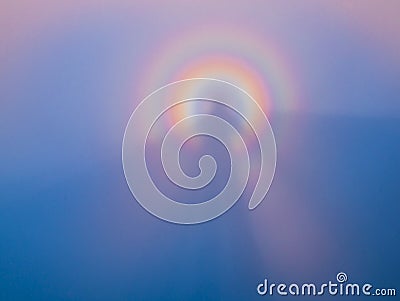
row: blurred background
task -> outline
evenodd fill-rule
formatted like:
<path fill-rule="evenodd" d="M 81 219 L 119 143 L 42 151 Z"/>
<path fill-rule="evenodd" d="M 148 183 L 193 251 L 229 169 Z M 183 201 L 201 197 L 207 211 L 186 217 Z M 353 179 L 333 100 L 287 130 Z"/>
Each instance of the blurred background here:
<path fill-rule="evenodd" d="M 256 300 L 262 298 L 279 301 L 280 296 L 259 297 L 255 287 L 265 279 L 278 283 L 326 282 L 335 279 L 337 272 L 346 272 L 352 283 L 371 283 L 377 287 L 396 288 L 400 280 L 400 204 L 400 35 L 399 2 L 395 1 L 126 1 L 44 1 L 6 1 L 0 5 L 0 300 Z M 138 103 L 152 91 L 170 82 L 190 77 L 212 77 L 227 80 L 245 89 L 258 101 L 268 116 L 275 133 L 278 152 L 277 168 L 274 181 L 264 202 L 252 212 L 247 209 L 248 190 L 232 209 L 220 217 L 204 224 L 188 226 L 176 225 L 158 219 L 146 212 L 134 199 L 125 181 L 121 160 L 121 145 L 126 123 Z M 193 164 L 188 160 L 188 173 Z M 299 296 L 295 300 L 309 300 Z"/>

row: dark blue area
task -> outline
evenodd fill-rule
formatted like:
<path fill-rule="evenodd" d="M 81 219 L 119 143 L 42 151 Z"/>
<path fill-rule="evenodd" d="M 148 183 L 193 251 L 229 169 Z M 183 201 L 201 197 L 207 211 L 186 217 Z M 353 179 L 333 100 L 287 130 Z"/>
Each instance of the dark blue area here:
<path fill-rule="evenodd" d="M 105 154 L 105 161 L 99 162 L 89 169 L 80 168 L 66 176 L 61 169 L 50 178 L 40 176 L 40 172 L 22 174 L 11 181 L 3 176 L 2 181 L 9 181 L 1 192 L 0 229 L 0 300 L 249 300 L 261 298 L 254 293 L 256 285 L 266 273 L 274 277 L 274 271 L 260 261 L 263 250 L 256 246 L 247 222 L 255 216 L 246 210 L 246 202 L 240 200 L 228 213 L 213 221 L 201 225 L 183 226 L 168 223 L 151 216 L 133 200 L 124 179 L 117 144 L 113 153 Z M 384 286 L 395 286 L 400 278 L 398 253 L 400 244 L 400 227 L 398 221 L 400 193 L 397 174 L 400 169 L 400 121 L 396 119 L 287 115 L 292 121 L 301 120 L 302 125 L 291 144 L 299 156 L 285 155 L 286 150 L 282 150 L 274 186 L 284 182 L 286 189 L 296 191 L 296 200 L 306 208 L 314 208 L 320 216 L 321 222 L 331 226 L 325 237 L 335 241 L 337 255 L 322 268 L 334 276 L 340 270 L 345 270 L 356 279 L 368 281 Z M 311 280 L 318 282 L 329 280 L 316 273 Z M 273 185 L 269 202 L 281 202 L 273 197 L 276 192 Z M 84 151 L 87 145 L 76 145 L 78 151 Z M 36 153 L 39 162 L 46 163 L 45 158 Z M 294 276 L 291 281 L 301 281 Z M 319 246 L 307 246 L 311 249 Z"/>

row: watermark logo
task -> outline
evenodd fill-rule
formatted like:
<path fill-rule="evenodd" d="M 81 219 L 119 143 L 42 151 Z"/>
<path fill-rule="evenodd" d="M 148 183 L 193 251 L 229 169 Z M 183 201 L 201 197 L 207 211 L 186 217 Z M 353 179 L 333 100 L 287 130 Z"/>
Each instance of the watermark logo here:
<path fill-rule="evenodd" d="M 221 142 L 228 151 L 230 158 L 230 173 L 228 181 L 222 191 L 214 197 L 202 203 L 190 204 L 178 202 L 162 193 L 150 175 L 146 163 L 152 158 L 146 158 L 146 146 L 151 129 L 156 126 L 159 119 L 176 105 L 193 101 L 207 101 L 222 105 L 235 112 L 246 121 L 257 138 L 261 156 L 258 179 L 248 205 L 248 209 L 254 209 L 261 203 L 268 191 L 274 176 L 276 164 L 276 145 L 273 132 L 267 117 L 256 101 L 244 90 L 230 83 L 221 80 L 205 78 L 195 78 L 175 82 L 160 88 L 144 99 L 133 112 L 126 127 L 122 148 L 122 158 L 125 177 L 129 187 L 136 200 L 150 213 L 166 221 L 181 224 L 193 224 L 205 222 L 218 217 L 232 207 L 242 194 L 248 182 L 250 170 L 249 152 L 243 138 L 237 129 L 225 119 L 213 114 L 193 114 L 176 121 L 162 139 L 160 154 L 164 171 L 170 181 L 182 188 L 192 190 L 200 189 L 208 185 L 214 178 L 217 168 L 217 163 L 211 155 L 204 155 L 199 161 L 200 175 L 191 177 L 184 173 L 180 165 L 179 156 L 182 147 L 187 140 L 195 136 L 204 135 L 212 137 Z M 186 133 L 183 137 L 176 133 Z M 247 116 L 250 111 L 252 116 Z"/>
<path fill-rule="evenodd" d="M 289 284 L 283 283 L 270 283 L 267 278 L 257 286 L 257 293 L 262 296 L 269 295 L 278 295 L 285 296 L 289 295 L 296 296 L 320 296 L 324 295 L 341 296 L 396 296 L 396 288 L 377 288 L 369 283 L 358 284 L 360 283 L 349 283 L 347 273 L 341 272 L 336 275 L 336 281 L 329 281 L 325 283 L 318 284 L 314 283 L 305 283 L 301 284 L 293 283 Z"/>

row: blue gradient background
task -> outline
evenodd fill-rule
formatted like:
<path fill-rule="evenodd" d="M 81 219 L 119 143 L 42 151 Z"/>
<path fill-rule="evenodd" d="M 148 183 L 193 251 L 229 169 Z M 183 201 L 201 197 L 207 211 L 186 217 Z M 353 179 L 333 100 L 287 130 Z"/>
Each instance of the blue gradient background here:
<path fill-rule="evenodd" d="M 280 300 L 280 296 L 259 297 L 255 287 L 266 277 L 273 282 L 325 282 L 335 279 L 337 272 L 346 272 L 351 282 L 369 282 L 378 287 L 399 288 L 400 214 L 400 23 L 397 15 L 400 5 L 394 1 L 341 1 L 292 3 L 284 1 L 246 3 L 162 1 L 96 1 L 55 3 L 47 1 L 8 1 L 0 3 L 0 300 Z M 266 200 L 254 211 L 247 211 L 248 189 L 235 206 L 220 218 L 200 225 L 184 226 L 164 222 L 147 213 L 133 198 L 124 179 L 121 161 L 121 144 L 125 126 L 132 111 L 145 94 L 140 86 L 149 55 L 163 52 L 161 41 L 209 23 L 228 29 L 232 23 L 276 41 L 295 65 L 294 78 L 299 89 L 293 110 L 271 110 L 270 120 L 275 132 L 278 149 L 278 163 L 274 181 Z M 167 78 L 157 86 L 149 87 L 147 93 L 171 81 Z M 286 299 L 308 300 L 308 297 L 288 297 Z"/>

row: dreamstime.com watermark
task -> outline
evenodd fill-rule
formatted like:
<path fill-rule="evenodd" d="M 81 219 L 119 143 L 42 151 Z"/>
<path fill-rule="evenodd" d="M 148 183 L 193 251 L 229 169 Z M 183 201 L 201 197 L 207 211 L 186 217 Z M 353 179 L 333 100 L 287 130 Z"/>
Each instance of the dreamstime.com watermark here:
<path fill-rule="evenodd" d="M 318 285 L 314 283 L 304 283 L 300 285 L 295 283 L 288 284 L 282 283 L 269 283 L 268 279 L 264 279 L 264 281 L 257 286 L 257 293 L 262 296 L 269 295 L 278 295 L 285 296 L 289 295 L 296 296 L 320 296 L 324 295 L 339 296 L 392 296 L 396 296 L 396 288 L 375 288 L 372 284 L 368 283 L 360 284 L 347 282 L 348 278 L 346 273 L 341 272 L 336 275 L 336 281 L 331 281 L 324 283 Z"/>

